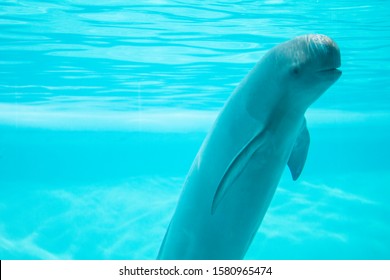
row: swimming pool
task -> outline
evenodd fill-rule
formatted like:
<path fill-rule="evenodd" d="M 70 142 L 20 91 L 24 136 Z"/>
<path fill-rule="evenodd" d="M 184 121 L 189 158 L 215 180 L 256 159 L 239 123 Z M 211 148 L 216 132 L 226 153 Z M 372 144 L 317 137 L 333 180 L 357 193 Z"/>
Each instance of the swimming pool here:
<path fill-rule="evenodd" d="M 185 1 L 143 0 L 131 5 L 126 1 L 68 1 L 2 1 L 0 14 L 0 259 L 155 259 L 174 209 L 188 170 L 206 134 L 230 93 L 267 50 L 284 41 L 303 34 L 316 33 L 326 34 L 337 42 L 341 51 L 343 76 L 307 112 L 308 127 L 312 138 L 307 161 L 299 181 L 293 182 L 286 170 L 267 213 L 247 254 L 246 259 L 390 259 L 390 189 L 390 151 L 388 144 L 390 140 L 389 63 L 390 44 L 389 3 L 385 1 L 215 1 Z"/>

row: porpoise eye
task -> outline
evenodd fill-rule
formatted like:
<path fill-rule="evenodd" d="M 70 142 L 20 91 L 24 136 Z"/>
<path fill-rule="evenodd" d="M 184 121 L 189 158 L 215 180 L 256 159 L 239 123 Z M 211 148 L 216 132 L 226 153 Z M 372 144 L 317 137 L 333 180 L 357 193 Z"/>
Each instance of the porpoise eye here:
<path fill-rule="evenodd" d="M 293 65 L 290 69 L 290 74 L 293 76 L 298 76 L 300 72 L 300 67 L 297 65 Z"/>

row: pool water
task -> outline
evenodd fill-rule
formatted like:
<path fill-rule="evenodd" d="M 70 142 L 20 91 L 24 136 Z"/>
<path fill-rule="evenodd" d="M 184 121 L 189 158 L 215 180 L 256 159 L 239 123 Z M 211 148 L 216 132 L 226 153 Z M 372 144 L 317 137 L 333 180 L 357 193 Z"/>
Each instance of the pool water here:
<path fill-rule="evenodd" d="M 283 175 L 270 207 L 247 254 L 246 259 L 390 259 L 390 94 L 390 30 L 388 1 L 289 1 L 279 0 L 257 1 L 195 1 L 139 0 L 134 4 L 123 0 L 4 1 L 0 5 L 0 259 L 155 259 L 174 210 L 188 170 L 206 134 L 224 103 L 235 87 L 267 50 L 284 41 L 308 33 L 326 34 L 337 42 L 341 51 L 343 76 L 306 112 L 311 141 L 308 158 L 301 177 L 294 183 L 287 169 Z"/>

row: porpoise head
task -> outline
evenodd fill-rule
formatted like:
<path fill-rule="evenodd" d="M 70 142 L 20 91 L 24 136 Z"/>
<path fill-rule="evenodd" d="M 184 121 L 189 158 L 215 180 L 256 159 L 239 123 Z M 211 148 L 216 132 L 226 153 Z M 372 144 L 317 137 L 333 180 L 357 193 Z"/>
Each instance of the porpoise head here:
<path fill-rule="evenodd" d="M 336 68 L 341 66 L 340 51 L 336 43 L 330 38 L 324 35 L 315 34 L 311 34 L 297 37 L 285 43 L 279 45 L 270 51 L 270 58 L 279 71 L 282 69 L 281 80 L 277 81 L 285 88 L 285 94 L 288 94 L 290 100 L 294 100 L 304 111 L 319 97 L 341 76 L 342 72 Z"/>

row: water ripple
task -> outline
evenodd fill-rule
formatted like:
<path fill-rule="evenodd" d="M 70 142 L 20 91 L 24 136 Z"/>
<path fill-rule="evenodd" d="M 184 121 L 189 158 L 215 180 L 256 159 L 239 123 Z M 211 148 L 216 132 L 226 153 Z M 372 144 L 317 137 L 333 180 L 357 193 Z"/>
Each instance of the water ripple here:
<path fill-rule="evenodd" d="M 369 88 L 372 83 L 383 84 L 386 79 L 380 74 L 390 66 L 379 62 L 388 60 L 390 37 L 386 35 L 390 29 L 386 14 L 386 3 L 379 1 L 349 3 L 345 1 L 330 3 L 323 1 L 296 1 L 292 3 L 280 0 L 258 1 L 204 1 L 201 6 L 195 1 L 181 1 L 145 0 L 136 2 L 99 0 L 87 3 L 78 0 L 48 2 L 31 2 L 3 1 L 0 17 L 0 50 L 2 54 L 0 61 L 1 84 L 0 102 L 29 102 L 33 99 L 50 102 L 50 96 L 65 95 L 75 98 L 80 95 L 102 98 L 106 96 L 128 96 L 137 97 L 141 91 L 144 105 L 156 106 L 160 101 L 162 106 L 184 106 L 205 110 L 219 108 L 236 85 L 269 48 L 294 36 L 314 32 L 325 33 L 336 39 L 342 49 L 344 74 L 340 83 L 340 88 L 348 88 L 361 94 L 361 98 L 370 103 L 369 95 L 362 88 Z M 339 96 L 349 101 L 346 91 L 342 91 Z M 370 76 L 370 81 L 360 78 Z"/>

